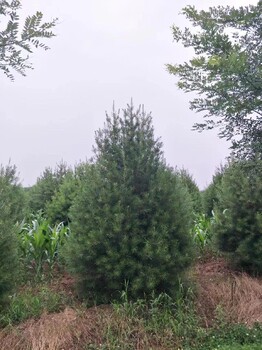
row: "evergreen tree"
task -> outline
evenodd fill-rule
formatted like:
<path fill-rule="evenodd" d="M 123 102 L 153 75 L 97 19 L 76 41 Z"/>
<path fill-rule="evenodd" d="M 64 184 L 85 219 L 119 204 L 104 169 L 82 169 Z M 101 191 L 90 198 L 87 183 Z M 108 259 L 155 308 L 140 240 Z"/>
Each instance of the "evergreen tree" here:
<path fill-rule="evenodd" d="M 64 222 L 64 224 L 68 224 L 70 221 L 69 213 L 72 205 L 76 197 L 78 192 L 81 188 L 81 185 L 84 180 L 89 167 L 92 166 L 88 163 L 79 163 L 75 168 L 74 172 L 68 172 L 65 176 L 62 182 L 57 189 L 51 199 L 51 201 L 48 201 L 46 205 L 46 214 L 50 223 L 55 224 L 62 222 Z"/>
<path fill-rule="evenodd" d="M 233 264 L 250 272 L 262 274 L 262 180 L 262 160 L 256 160 L 254 161 L 249 161 L 234 163 L 226 170 L 222 180 L 221 190 L 218 203 L 216 209 L 217 219 L 214 228 L 219 249 L 228 254 Z"/>
<path fill-rule="evenodd" d="M 192 204 L 194 213 L 201 213 L 202 211 L 202 200 L 201 196 L 200 191 L 195 181 L 190 173 L 185 169 L 181 169 L 176 171 L 181 180 L 183 185 L 185 186 L 189 193 L 192 201 Z"/>
<path fill-rule="evenodd" d="M 191 210 L 190 202 L 187 192 L 182 185 L 178 177 L 165 164 L 161 148 L 162 144 L 159 140 L 155 140 L 151 115 L 146 114 L 143 109 L 134 110 L 132 105 L 123 110 L 123 116 L 114 110 L 111 116 L 107 115 L 106 122 L 103 128 L 96 133 L 95 161 L 94 166 L 89 168 L 89 173 L 83 186 L 72 207 L 72 234 L 68 244 L 67 259 L 71 268 L 78 276 L 81 282 L 82 291 L 86 294 L 95 296 L 101 301 L 108 301 L 115 297 L 119 296 L 119 292 L 127 286 L 130 296 L 135 297 L 143 296 L 154 291 L 174 294 L 177 290 L 179 280 L 192 259 L 191 240 L 189 233 Z"/>
<path fill-rule="evenodd" d="M 212 181 L 207 188 L 203 191 L 202 195 L 203 209 L 205 214 L 209 217 L 211 217 L 214 209 L 219 200 L 219 196 L 221 184 L 223 176 L 224 173 L 229 165 L 224 165 L 226 166 L 221 166 L 217 168 L 215 173 L 213 176 Z"/>
<path fill-rule="evenodd" d="M 18 273 L 18 260 L 17 243 L 14 224 L 23 217 L 24 198 L 22 189 L 18 182 L 16 175 L 16 167 L 9 164 L 7 167 L 0 166 L 0 304 L 6 301 L 6 297 L 13 289 Z"/>
<path fill-rule="evenodd" d="M 59 187 L 63 182 L 67 174 L 71 173 L 71 169 L 64 162 L 60 162 L 54 170 L 49 167 L 45 168 L 44 172 L 37 180 L 36 184 L 30 188 L 29 193 L 29 206 L 32 212 L 36 212 L 40 210 L 46 211 L 48 205 L 52 200 L 52 198 L 55 194 Z"/>

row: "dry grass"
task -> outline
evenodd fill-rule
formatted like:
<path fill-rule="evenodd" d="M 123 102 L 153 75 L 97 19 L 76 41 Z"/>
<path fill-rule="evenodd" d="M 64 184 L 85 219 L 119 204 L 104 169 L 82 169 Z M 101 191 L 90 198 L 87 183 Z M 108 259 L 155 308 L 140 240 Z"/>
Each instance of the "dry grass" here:
<path fill-rule="evenodd" d="M 103 344 L 106 349 L 121 349 L 148 350 L 172 350 L 180 348 L 174 344 L 174 334 L 168 334 L 168 331 L 162 330 L 161 335 L 156 331 L 155 333 L 151 332 L 146 329 L 142 318 L 134 317 L 128 318 L 127 316 L 119 314 L 115 309 L 112 313 L 108 313 L 102 320 L 101 318 L 101 324 L 103 324 L 104 334 L 104 340 Z"/>
<path fill-rule="evenodd" d="M 102 342 L 101 335 L 100 323 L 98 319 L 103 313 L 106 313 L 110 310 L 99 308 L 91 308 L 87 310 L 78 311 L 68 308 L 62 312 L 54 314 L 42 315 L 39 320 L 31 320 L 27 321 L 15 328 L 7 329 L 0 332 L 0 339 L 1 349 L 11 350 L 69 350 L 84 349 L 84 347 L 91 344 L 94 345 L 98 345 Z"/>
<path fill-rule="evenodd" d="M 196 269 L 196 275 L 199 285 L 197 308 L 199 313 L 204 321 L 205 325 L 209 326 L 213 324 L 218 309 L 223 310 L 223 315 L 229 322 L 236 323 L 243 323 L 251 326 L 257 322 L 262 322 L 262 280 L 257 278 L 251 277 L 244 273 L 238 273 L 230 270 L 227 265 L 223 260 L 220 259 L 215 261 L 207 262 L 198 266 Z"/>

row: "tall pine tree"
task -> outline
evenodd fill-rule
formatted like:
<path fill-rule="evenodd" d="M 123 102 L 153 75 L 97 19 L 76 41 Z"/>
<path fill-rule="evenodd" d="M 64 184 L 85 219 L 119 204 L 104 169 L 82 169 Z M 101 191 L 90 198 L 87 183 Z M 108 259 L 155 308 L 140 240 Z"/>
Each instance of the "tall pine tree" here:
<path fill-rule="evenodd" d="M 67 257 L 72 270 L 78 275 L 82 289 L 85 294 L 94 295 L 101 301 L 105 302 L 120 295 L 119 292 L 127 286 L 129 295 L 135 298 L 154 292 L 166 292 L 173 295 L 176 291 L 179 281 L 191 260 L 191 241 L 189 233 L 191 209 L 187 191 L 183 187 L 178 177 L 166 166 L 161 149 L 162 145 L 159 140 L 154 138 L 154 132 L 151 115 L 147 114 L 141 108 L 137 110 L 131 105 L 124 109 L 122 115 L 114 110 L 111 116 L 107 115 L 106 122 L 103 128 L 96 133 L 96 140 L 94 166 L 90 168 L 90 173 L 72 208 L 72 235 L 68 247 Z"/>

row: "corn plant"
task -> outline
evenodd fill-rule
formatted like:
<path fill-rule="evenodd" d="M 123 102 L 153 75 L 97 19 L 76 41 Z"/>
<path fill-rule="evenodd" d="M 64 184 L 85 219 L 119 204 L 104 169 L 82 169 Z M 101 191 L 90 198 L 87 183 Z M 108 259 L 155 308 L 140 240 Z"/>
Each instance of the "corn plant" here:
<path fill-rule="evenodd" d="M 20 231 L 18 235 L 23 257 L 28 265 L 35 270 L 37 277 L 40 277 L 43 271 L 43 267 L 46 265 L 51 269 L 52 269 L 57 258 L 58 252 L 60 247 L 64 242 L 69 233 L 69 228 L 65 226 L 62 222 L 52 227 L 49 224 L 48 220 L 43 216 L 43 212 L 39 210 L 38 214 L 32 215 L 32 220 L 28 223 L 23 222 L 20 226 Z"/>
<path fill-rule="evenodd" d="M 48 236 L 49 238 L 47 242 L 47 250 L 46 248 L 47 262 L 52 268 L 54 264 L 58 255 L 58 252 L 60 247 L 64 242 L 68 235 L 70 230 L 68 226 L 65 226 L 63 222 L 62 222 L 52 227 L 50 225 L 49 228 Z"/>
<path fill-rule="evenodd" d="M 212 213 L 213 217 L 209 218 L 206 214 L 200 213 L 202 214 L 195 214 L 194 224 L 193 227 L 192 232 L 194 241 L 199 249 L 203 252 L 204 249 L 211 240 L 212 234 L 212 226 L 214 222 L 215 218 L 215 215 L 213 211 Z"/>

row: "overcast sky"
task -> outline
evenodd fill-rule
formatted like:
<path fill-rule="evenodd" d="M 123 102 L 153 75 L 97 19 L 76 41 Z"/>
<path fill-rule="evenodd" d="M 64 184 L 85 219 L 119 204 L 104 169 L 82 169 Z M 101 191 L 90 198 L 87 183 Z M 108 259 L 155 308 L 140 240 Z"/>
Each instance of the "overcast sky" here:
<path fill-rule="evenodd" d="M 191 131 L 193 123 L 202 119 L 189 109 L 188 103 L 190 96 L 177 89 L 175 77 L 167 73 L 165 64 L 183 62 L 192 56 L 192 51 L 173 42 L 171 28 L 173 24 L 183 27 L 188 25 L 183 15 L 178 14 L 185 5 L 190 4 L 202 9 L 215 5 L 240 5 L 257 4 L 255 0 L 202 0 L 73 0 L 23 0 L 23 15 L 32 14 L 37 10 L 43 11 L 45 20 L 58 17 L 60 23 L 54 30 L 58 36 L 47 42 L 52 49 L 46 52 L 39 49 L 30 57 L 35 69 L 28 72 L 27 77 L 16 76 L 15 83 L 10 82 L 0 71 L 1 121 L 0 162 L 5 165 L 9 159 L 17 166 L 23 186 L 33 185 L 46 166 L 54 167 L 62 159 L 71 165 L 91 157 L 95 130 L 103 126 L 106 111 L 111 112 L 114 101 L 117 108 L 124 108 L 132 97 L 135 107 L 142 103 L 147 111 L 152 113 L 156 137 L 161 136 L 164 146 L 164 152 L 168 165 L 187 168 L 202 189 L 208 185 L 216 168 L 229 155 L 228 146 L 225 141 L 218 139 L 215 132 L 198 133 Z"/>

